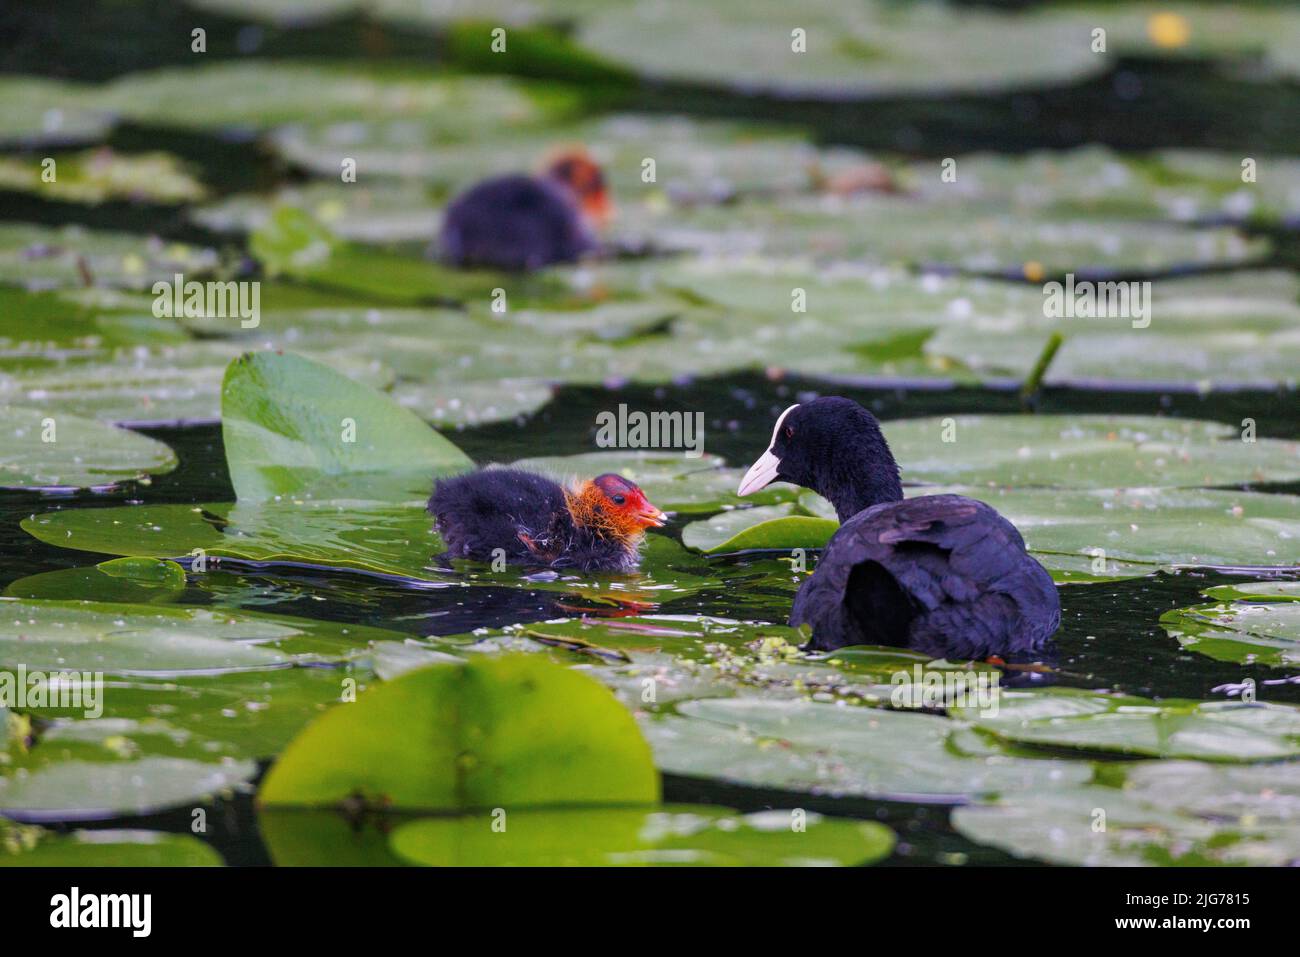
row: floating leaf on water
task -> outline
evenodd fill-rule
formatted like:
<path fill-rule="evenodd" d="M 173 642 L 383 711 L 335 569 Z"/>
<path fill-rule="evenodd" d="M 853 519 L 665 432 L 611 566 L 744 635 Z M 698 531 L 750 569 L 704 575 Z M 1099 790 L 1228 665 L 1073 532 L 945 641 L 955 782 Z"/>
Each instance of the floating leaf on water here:
<path fill-rule="evenodd" d="M 11 830 L 0 822 L 0 867 L 200 867 L 223 866 L 224 860 L 210 845 L 192 836 L 158 831 L 115 829 L 79 830 L 66 835 L 53 833 L 37 827 L 29 827 L 21 839 L 8 839 L 23 825 L 13 825 Z"/>
<path fill-rule="evenodd" d="M 836 819 L 800 811 L 771 810 L 747 815 L 711 807 L 668 805 L 651 809 L 595 807 L 509 812 L 504 832 L 494 828 L 491 814 L 422 819 L 399 826 L 389 840 L 394 853 L 409 863 L 426 866 L 669 866 L 678 865 L 753 866 L 847 866 L 871 863 L 888 855 L 894 843 L 893 833 L 882 824 Z M 802 822 L 799 831 L 791 823 Z"/>
<path fill-rule="evenodd" d="M 244 610 L 86 601 L 17 600 L 0 600 L 0 665 L 46 671 L 102 672 L 120 675 L 174 676 L 283 668 L 298 664 L 344 661 L 355 656 L 368 640 L 392 640 L 396 632 L 364 626 L 311 620 Z"/>
<path fill-rule="evenodd" d="M 1240 585 L 1221 586 L 1207 590 L 1206 594 L 1223 600 L 1217 603 L 1196 605 L 1165 612 L 1160 618 L 1161 626 L 1184 647 L 1219 661 L 1287 667 L 1300 662 L 1300 582 L 1257 582 Z"/>
<path fill-rule="evenodd" d="M 142 435 L 77 416 L 43 409 L 0 406 L 0 433 L 4 436 L 3 449 L 0 453 L 0 486 L 10 488 L 55 489 L 101 488 L 155 474 L 170 472 L 177 464 L 176 456 L 166 444 Z"/>
<path fill-rule="evenodd" d="M 1228 762 L 1268 760 L 1300 756 L 1300 710 L 1286 705 L 1238 702 L 1152 701 L 1146 699 L 1064 689 L 1032 692 L 1009 690 L 1001 692 L 997 716 L 971 714 L 970 709 L 954 709 L 955 717 L 968 717 L 975 725 L 1018 744 L 1103 754 L 1112 753 L 1168 758 L 1192 758 Z"/>
<path fill-rule="evenodd" d="M 406 674 L 369 691 L 353 704 L 336 708 L 315 721 L 283 752 L 263 784 L 258 799 L 263 806 L 329 807 L 358 798 L 371 806 L 405 810 L 446 811 L 573 804 L 653 804 L 659 799 L 659 785 L 649 752 L 629 713 L 606 691 L 588 677 L 531 656 L 508 656 L 453 665 L 437 665 Z"/>
<path fill-rule="evenodd" d="M 1066 786 L 1087 781 L 1093 772 L 1087 762 L 1016 758 L 1005 754 L 966 756 L 949 746 L 949 735 L 963 725 L 935 715 L 788 700 L 737 698 L 685 702 L 676 708 L 681 715 L 647 719 L 642 723 L 661 770 L 667 773 L 721 780 L 752 787 L 840 796 L 860 796 L 956 804 L 978 795 Z"/>

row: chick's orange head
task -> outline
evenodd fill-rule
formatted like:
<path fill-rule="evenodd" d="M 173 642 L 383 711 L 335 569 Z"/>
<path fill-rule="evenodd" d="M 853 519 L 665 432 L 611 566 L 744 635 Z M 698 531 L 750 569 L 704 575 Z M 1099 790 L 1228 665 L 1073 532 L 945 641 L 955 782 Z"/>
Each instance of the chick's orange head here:
<path fill-rule="evenodd" d="M 644 493 L 636 484 L 621 476 L 613 473 L 606 473 L 587 483 L 585 498 L 614 524 L 631 532 L 638 532 L 650 527 L 657 527 L 665 524 L 668 516 L 649 502 Z"/>
<path fill-rule="evenodd" d="M 604 226 L 613 214 L 612 203 L 609 196 L 603 171 L 584 149 L 569 149 L 555 154 L 546 167 L 546 175 L 551 179 L 562 184 L 572 193 L 584 215 L 598 226 Z"/>

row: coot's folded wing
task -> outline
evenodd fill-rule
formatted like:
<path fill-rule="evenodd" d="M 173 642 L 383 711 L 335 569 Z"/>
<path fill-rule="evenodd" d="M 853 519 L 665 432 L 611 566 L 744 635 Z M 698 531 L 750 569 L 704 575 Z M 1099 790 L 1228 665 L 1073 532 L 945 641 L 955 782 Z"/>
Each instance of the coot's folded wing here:
<path fill-rule="evenodd" d="M 939 495 L 874 506 L 849 519 L 830 541 L 814 573 L 796 595 L 790 624 L 811 624 L 816 648 L 831 648 L 862 642 L 906 644 L 923 652 L 954 657 L 976 657 L 1036 648 L 1057 628 L 1060 607 L 1052 579 L 1024 550 L 1023 540 L 1014 526 L 986 504 L 962 496 Z"/>

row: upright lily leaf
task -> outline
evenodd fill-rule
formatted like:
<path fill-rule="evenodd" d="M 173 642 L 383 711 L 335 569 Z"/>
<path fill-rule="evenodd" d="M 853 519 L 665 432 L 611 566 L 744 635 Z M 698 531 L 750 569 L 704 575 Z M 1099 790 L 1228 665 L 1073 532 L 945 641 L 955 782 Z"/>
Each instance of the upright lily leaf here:
<path fill-rule="evenodd" d="M 354 382 L 323 365 L 293 354 L 251 353 L 231 364 L 222 387 L 223 435 L 232 482 L 239 500 L 255 502 L 284 497 L 347 498 L 400 501 L 425 491 L 433 477 L 471 469 L 472 461 L 413 414 L 388 398 Z"/>
<path fill-rule="evenodd" d="M 531 656 L 507 656 L 416 670 L 364 693 L 356 703 L 337 707 L 311 724 L 282 754 L 262 786 L 258 801 L 265 806 L 326 807 L 361 798 L 372 806 L 406 810 L 459 811 L 499 807 L 519 809 L 549 805 L 652 804 L 659 799 L 659 784 L 649 752 L 630 714 L 605 690 L 586 676 Z"/>
<path fill-rule="evenodd" d="M 136 433 L 72 415 L 11 406 L 0 406 L 0 434 L 5 438 L 0 453 L 0 486 L 12 488 L 87 488 L 112 486 L 120 482 L 172 471 L 177 461 L 174 453 L 163 443 Z"/>

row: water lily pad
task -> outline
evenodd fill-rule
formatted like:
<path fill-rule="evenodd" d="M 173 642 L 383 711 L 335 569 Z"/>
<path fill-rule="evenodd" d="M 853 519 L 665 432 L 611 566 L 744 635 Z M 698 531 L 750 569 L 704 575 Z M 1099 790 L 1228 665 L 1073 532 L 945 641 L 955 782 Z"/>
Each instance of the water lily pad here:
<path fill-rule="evenodd" d="M 847 866 L 872 862 L 887 855 L 895 842 L 892 832 L 882 824 L 826 818 L 816 814 L 775 810 L 745 815 L 714 808 L 669 805 L 655 809 L 593 808 L 508 812 L 504 829 L 494 828 L 492 815 L 428 818 L 399 826 L 389 839 L 395 854 L 409 862 L 425 866 L 623 866 L 652 865 L 787 866 Z M 797 819 L 804 831 L 791 827 Z"/>
<path fill-rule="evenodd" d="M 6 597 L 23 599 L 81 600 L 133 603 L 174 601 L 179 598 L 186 585 L 185 570 L 174 562 L 150 558 L 119 558 L 99 565 L 63 569 L 27 576 L 11 583 L 3 592 Z"/>
<path fill-rule="evenodd" d="M 32 289 L 46 289 L 102 285 L 134 290 L 147 290 L 157 281 L 171 282 L 175 274 L 182 273 L 189 279 L 212 274 L 220 264 L 217 254 L 210 249 L 130 234 L 87 230 L 78 226 L 54 227 L 9 223 L 0 226 L 0 281 Z"/>
<path fill-rule="evenodd" d="M 1237 702 L 1151 701 L 1147 699 L 1056 689 L 1044 692 L 1003 691 L 996 717 L 971 715 L 958 708 L 954 714 L 969 717 L 977 725 L 1015 743 L 1095 753 L 1117 753 L 1167 758 L 1191 758 L 1230 762 L 1300 757 L 1300 710 L 1283 705 Z"/>
<path fill-rule="evenodd" d="M 893 420 L 883 425 L 886 436 L 907 480 L 943 484 L 984 484 L 1078 488 L 1203 486 L 1293 481 L 1300 477 L 1300 441 L 1268 439 L 1243 442 L 1241 429 L 1217 422 L 1136 416 L 1060 415 L 974 415 Z"/>
<path fill-rule="evenodd" d="M 250 611 L 230 611 L 207 607 L 190 608 L 162 605 L 138 605 L 85 601 L 9 600 L 0 601 L 0 662 L 9 667 L 24 665 L 30 670 L 104 672 L 113 674 L 167 676 L 280 668 L 303 663 L 346 660 L 369 640 L 392 640 L 394 633 L 383 629 L 310 620 Z"/>
<path fill-rule="evenodd" d="M 471 460 L 417 417 L 384 396 L 354 382 L 324 366 L 293 354 L 253 353 L 231 365 L 222 388 L 223 438 L 235 496 L 246 503 L 285 497 L 331 496 L 400 500 L 428 488 L 431 477 L 450 475 L 473 467 Z"/>
<path fill-rule="evenodd" d="M 1004 208 L 950 204 L 919 205 L 913 198 L 870 195 L 847 197 L 800 196 L 769 201 L 748 200 L 722 207 L 705 206 L 660 211 L 638 208 L 639 222 L 623 224 L 624 232 L 656 239 L 659 246 L 709 256 L 756 255 L 777 258 L 815 254 L 825 260 L 840 263 L 900 264 L 1035 281 L 1075 273 L 1080 280 L 1149 275 L 1220 265 L 1254 263 L 1266 257 L 1272 245 L 1266 238 L 1245 236 L 1234 228 L 1202 227 L 1116 218 L 1063 219 L 1050 211 L 1014 212 Z"/>
<path fill-rule="evenodd" d="M 966 756 L 950 746 L 949 737 L 961 724 L 933 715 L 798 701 L 739 698 L 685 702 L 677 707 L 682 716 L 645 719 L 643 726 L 661 769 L 668 773 L 717 779 L 755 787 L 841 796 L 851 795 L 956 804 L 978 795 L 1056 787 L 1088 781 L 1092 772 L 1088 763 L 1011 757 L 1005 754 Z"/>
<path fill-rule="evenodd" d="M 1155 279 L 1146 300 L 1147 318 L 1062 318 L 1045 315 L 1045 297 L 1035 290 L 1037 303 L 1023 302 L 1000 313 L 981 307 L 978 300 L 962 322 L 947 324 L 925 343 L 926 354 L 962 361 L 985 376 L 1022 376 L 1053 332 L 1060 332 L 1066 340 L 1047 371 L 1048 383 L 1145 382 L 1195 383 L 1203 387 L 1244 384 L 1262 387 L 1292 381 L 1300 344 L 1294 329 L 1300 317 L 1295 276 L 1275 271 L 1246 270 L 1211 276 Z"/>
<path fill-rule="evenodd" d="M 56 834 L 34 826 L 13 825 L 9 830 L 0 823 L 0 867 L 198 867 L 223 866 L 223 859 L 210 845 L 194 837 L 157 831 L 114 829 L 80 830 L 67 835 Z"/>
<path fill-rule="evenodd" d="M 1231 597 L 1223 592 L 1244 591 L 1249 600 L 1225 601 L 1176 609 L 1162 614 L 1160 624 L 1184 647 L 1218 660 L 1247 664 L 1263 664 L 1279 667 L 1300 663 L 1300 592 L 1294 582 L 1259 582 L 1252 587 L 1264 589 L 1264 593 L 1252 592 L 1250 586 L 1227 586 L 1209 591 L 1219 593 L 1213 597 Z M 1269 586 L 1282 586 L 1283 590 Z"/>
<path fill-rule="evenodd" d="M 0 189 L 34 194 L 53 201 L 92 204 L 121 199 L 168 204 L 195 202 L 204 198 L 206 191 L 202 183 L 191 174 L 173 157 L 167 153 L 118 154 L 110 149 L 104 148 L 55 158 L 57 179 L 49 182 L 45 180 L 41 158 L 0 157 Z"/>
<path fill-rule="evenodd" d="M 18 367 L 9 372 L 0 367 L 0 395 L 11 401 L 113 423 L 146 426 L 214 423 L 220 420 L 221 385 L 228 365 L 254 344 L 218 341 L 195 341 L 90 351 L 63 362 Z M 392 371 L 371 359 L 340 352 L 316 353 L 312 357 L 358 382 L 382 389 L 393 383 Z"/>
<path fill-rule="evenodd" d="M 1277 602 L 1282 601 L 1300 601 L 1300 583 L 1292 581 L 1255 581 L 1216 586 L 1203 590 L 1208 597 L 1229 601 L 1236 600 Z"/>
<path fill-rule="evenodd" d="M 797 505 L 787 504 L 723 512 L 708 519 L 692 522 L 683 529 L 682 540 L 688 547 L 711 554 L 728 554 L 750 550 L 785 550 L 789 541 L 802 543 L 791 548 L 822 548 L 838 528 L 838 522 L 830 519 L 799 514 Z"/>
<path fill-rule="evenodd" d="M 654 78 L 721 84 L 738 90 L 839 99 L 847 95 L 1001 89 L 1062 82 L 1104 70 L 1106 59 L 1091 53 L 1087 40 L 1092 19 L 1017 10 L 1016 16 L 982 9 L 942 9 L 923 4 L 900 7 L 879 1 L 848 6 L 824 0 L 802 6 L 797 19 L 778 0 L 714 5 L 704 12 L 681 0 L 651 6 L 615 4 L 580 22 L 576 38 L 593 52 Z M 792 28 L 805 30 L 805 53 L 797 48 Z M 1005 55 L 1008 48 L 1018 51 L 1012 64 Z"/>
<path fill-rule="evenodd" d="M 228 761 L 219 763 L 168 757 L 147 756 L 136 759 L 112 761 L 56 760 L 31 768 L 7 768 L 0 778 L 0 814 L 18 821 L 77 821 L 105 819 L 130 814 L 144 814 L 203 801 L 214 794 L 231 789 L 252 778 L 257 768 L 253 762 Z"/>
<path fill-rule="evenodd" d="M 1246 766 L 1217 765 L 1190 761 L 1139 762 L 1127 767 L 1122 788 L 1101 786 L 1056 789 L 1005 795 L 993 806 L 957 808 L 951 817 L 955 829 L 972 841 L 1001 848 L 1014 855 L 1061 864 L 1114 866 L 1223 865 L 1292 865 L 1300 851 L 1295 811 L 1300 775 L 1300 764 L 1291 762 Z"/>
<path fill-rule="evenodd" d="M 450 140 L 500 133 L 502 127 L 532 125 L 555 115 L 548 110 L 568 105 L 552 92 L 545 103 L 529 94 L 520 83 L 502 78 L 435 76 L 424 70 L 368 68 L 347 64 L 279 62 L 249 59 L 129 74 L 106 87 L 98 98 L 99 105 L 135 122 L 192 128 L 240 127 L 260 129 L 303 120 L 354 122 L 359 118 L 393 120 L 437 116 L 443 137 Z"/>
<path fill-rule="evenodd" d="M 176 456 L 166 444 L 142 435 L 69 414 L 32 408 L 0 405 L 0 431 L 5 436 L 4 451 L 0 453 L 0 486 L 11 488 L 57 489 L 100 488 L 171 471 L 177 464 Z"/>
<path fill-rule="evenodd" d="M 55 145 L 94 142 L 102 138 L 111 125 L 112 119 L 108 112 L 95 105 L 89 88 L 73 83 L 30 76 L 7 76 L 0 81 L 0 112 L 6 117 L 5 128 L 0 134 L 0 142 L 7 146 Z"/>
<path fill-rule="evenodd" d="M 211 758 L 266 759 L 274 757 L 314 718 L 367 687 L 374 676 L 359 665 L 333 668 L 307 667 L 208 674 L 183 674 L 167 679 L 130 677 L 106 678 L 102 697 L 104 722 L 122 728 L 113 732 L 131 738 L 164 720 L 169 739 L 187 742 L 181 756 Z M 46 708 L 39 715 L 54 721 L 53 729 L 66 734 L 75 734 L 85 725 L 78 710 Z M 358 647 L 363 649 L 366 637 L 376 646 L 395 644 L 396 634 L 388 631 L 389 640 L 378 639 L 379 630 L 373 629 L 358 633 Z M 158 752 L 158 742 L 148 740 L 138 743 L 141 751 Z"/>
<path fill-rule="evenodd" d="M 358 796 L 370 803 L 396 809 L 453 810 L 530 807 L 569 804 L 644 804 L 658 801 L 659 787 L 649 753 L 630 715 L 602 688 L 587 677 L 530 656 L 510 656 L 421 669 L 372 689 L 351 705 L 340 706 L 315 721 L 284 751 L 264 782 L 258 798 L 263 806 L 327 807 Z"/>

